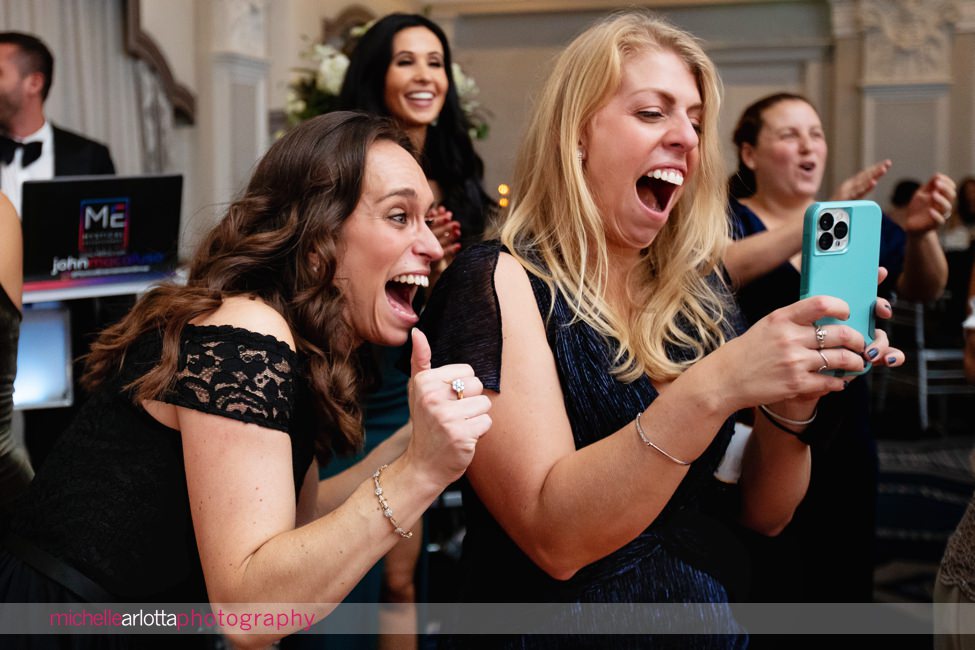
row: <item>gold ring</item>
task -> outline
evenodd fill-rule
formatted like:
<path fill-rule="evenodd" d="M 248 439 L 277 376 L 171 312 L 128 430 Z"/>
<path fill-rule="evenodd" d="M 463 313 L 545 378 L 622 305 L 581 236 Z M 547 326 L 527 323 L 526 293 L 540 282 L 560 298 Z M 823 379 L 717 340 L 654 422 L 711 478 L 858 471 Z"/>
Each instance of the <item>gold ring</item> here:
<path fill-rule="evenodd" d="M 815 334 L 817 342 L 818 349 L 821 350 L 825 348 L 825 342 L 827 334 L 826 330 L 824 328 L 814 324 L 815 330 Z"/>
<path fill-rule="evenodd" d="M 823 352 L 819 349 L 818 353 L 823 361 L 823 365 L 816 372 L 821 372 L 830 368 L 830 365 L 828 360 L 825 356 Z"/>
<path fill-rule="evenodd" d="M 452 390 L 456 393 L 458 400 L 464 399 L 464 394 L 465 384 L 463 380 L 458 378 L 459 379 L 454 379 L 451 383 Z"/>

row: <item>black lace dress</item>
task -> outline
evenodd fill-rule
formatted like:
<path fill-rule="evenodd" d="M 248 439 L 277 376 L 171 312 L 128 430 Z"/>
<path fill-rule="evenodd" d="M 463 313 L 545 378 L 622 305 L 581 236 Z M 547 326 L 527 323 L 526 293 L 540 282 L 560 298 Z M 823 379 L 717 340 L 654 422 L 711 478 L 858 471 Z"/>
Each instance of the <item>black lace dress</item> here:
<path fill-rule="evenodd" d="M 733 420 L 725 422 L 709 447 L 693 465 L 664 510 L 638 537 L 609 555 L 581 569 L 567 582 L 553 579 L 530 560 L 491 515 L 474 490 L 464 480 L 463 503 L 467 525 L 462 561 L 463 600 L 470 602 L 601 603 L 717 603 L 702 610 L 712 629 L 736 629 L 727 605 L 728 593 L 722 581 L 738 559 L 729 555 L 733 541 L 726 529 L 704 513 L 702 505 L 723 488 L 713 476 L 732 435 Z M 441 277 L 419 324 L 430 340 L 434 367 L 450 363 L 469 363 L 488 390 L 501 392 L 501 318 L 493 280 L 501 245 L 488 243 L 465 250 Z M 610 374 L 612 352 L 606 340 L 585 323 L 573 320 L 568 304 L 559 294 L 546 328 L 548 341 L 554 355 L 576 448 L 587 446 L 626 426 L 658 396 L 648 376 L 631 383 L 622 383 Z M 571 609 L 555 629 L 580 631 L 578 636 L 462 637 L 447 642 L 453 647 L 560 648 L 594 647 L 635 648 L 742 648 L 747 640 L 742 636 L 675 635 L 652 637 L 615 635 L 610 638 L 587 634 L 586 608 Z M 536 301 L 544 320 L 552 297 L 544 282 L 529 274 Z M 626 616 L 646 616 L 645 610 L 612 609 L 622 630 L 633 624 Z M 575 522 L 567 521 L 565 534 L 571 535 Z M 552 629 L 553 621 L 544 621 L 545 628 Z"/>
<path fill-rule="evenodd" d="M 6 602 L 88 602 L 206 603 L 208 599 L 191 519 L 180 433 L 161 424 L 136 405 L 123 387 L 159 363 L 161 351 L 160 335 L 144 335 L 128 351 L 120 374 L 93 394 L 62 438 L 15 509 L 10 532 L 0 555 L 0 592 Z M 183 331 L 175 386 L 161 401 L 289 433 L 296 495 L 313 456 L 314 445 L 302 379 L 298 375 L 298 358 L 283 341 L 230 326 L 188 326 Z"/>

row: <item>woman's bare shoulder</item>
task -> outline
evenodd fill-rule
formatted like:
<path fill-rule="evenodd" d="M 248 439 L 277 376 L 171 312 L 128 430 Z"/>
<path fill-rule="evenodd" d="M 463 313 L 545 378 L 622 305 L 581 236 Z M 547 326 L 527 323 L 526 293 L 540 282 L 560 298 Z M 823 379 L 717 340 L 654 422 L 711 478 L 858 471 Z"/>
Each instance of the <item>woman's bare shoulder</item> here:
<path fill-rule="evenodd" d="M 287 344 L 293 350 L 297 349 L 290 326 L 282 314 L 261 300 L 255 297 L 237 296 L 224 298 L 222 305 L 214 311 L 190 322 L 195 325 L 210 326 L 228 325 L 256 333 L 271 336 Z"/>

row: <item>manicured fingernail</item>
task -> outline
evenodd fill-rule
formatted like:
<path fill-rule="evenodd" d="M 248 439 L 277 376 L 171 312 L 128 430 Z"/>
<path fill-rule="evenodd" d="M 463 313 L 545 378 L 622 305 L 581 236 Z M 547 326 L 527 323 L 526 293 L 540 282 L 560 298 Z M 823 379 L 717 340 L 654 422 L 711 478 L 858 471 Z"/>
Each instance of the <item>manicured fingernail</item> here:
<path fill-rule="evenodd" d="M 868 350 L 867 355 L 871 360 L 876 358 L 879 354 L 879 350 L 875 348 L 871 348 L 873 349 Z"/>
<path fill-rule="evenodd" d="M 848 386 L 850 382 L 848 380 L 844 380 L 843 383 L 843 389 L 845 390 Z"/>
<path fill-rule="evenodd" d="M 898 359 L 894 356 L 889 356 L 887 359 L 888 366 L 896 363 Z"/>

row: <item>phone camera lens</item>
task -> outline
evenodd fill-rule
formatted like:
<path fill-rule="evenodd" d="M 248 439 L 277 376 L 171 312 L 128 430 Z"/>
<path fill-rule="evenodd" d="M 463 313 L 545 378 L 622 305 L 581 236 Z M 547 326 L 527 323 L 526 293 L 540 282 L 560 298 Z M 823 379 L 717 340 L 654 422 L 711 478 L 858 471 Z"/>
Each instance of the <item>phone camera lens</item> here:
<path fill-rule="evenodd" d="M 821 214 L 819 221 L 819 225 L 820 229 L 824 231 L 828 230 L 833 227 L 834 219 L 832 214 L 828 212 Z"/>
<path fill-rule="evenodd" d="M 837 239 L 841 239 L 845 237 L 848 233 L 848 225 L 844 222 L 837 222 L 834 229 L 834 234 Z"/>
<path fill-rule="evenodd" d="M 818 241 L 821 250 L 828 251 L 832 247 L 834 240 L 833 235 L 825 231 L 820 237 Z"/>

